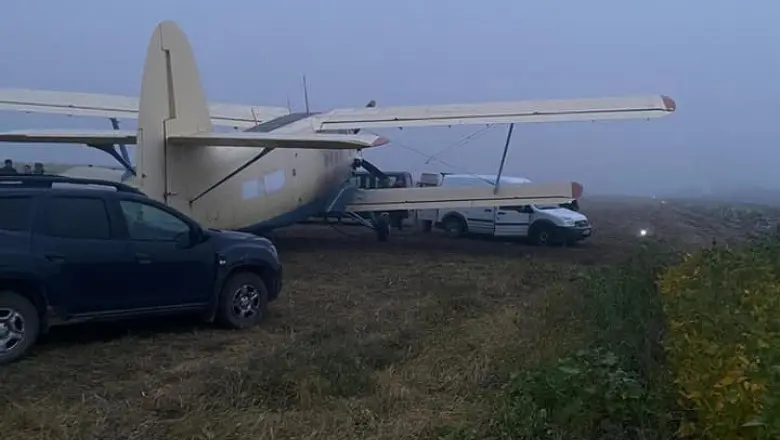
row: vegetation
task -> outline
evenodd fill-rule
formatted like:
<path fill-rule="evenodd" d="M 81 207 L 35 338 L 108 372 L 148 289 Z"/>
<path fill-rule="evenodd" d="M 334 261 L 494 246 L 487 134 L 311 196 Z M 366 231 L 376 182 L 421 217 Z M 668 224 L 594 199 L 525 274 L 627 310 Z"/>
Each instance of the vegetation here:
<path fill-rule="evenodd" d="M 470 431 L 472 438 L 523 439 L 669 439 L 674 431 L 673 396 L 669 377 L 666 373 L 660 342 L 664 319 L 655 286 L 655 276 L 675 254 L 653 247 L 644 249 L 626 262 L 616 266 L 589 270 L 578 286 L 584 294 L 580 304 L 571 309 L 578 314 L 578 331 L 587 333 L 586 342 L 575 353 L 527 370 L 519 368 L 500 397 L 497 414 L 482 431 Z M 467 436 L 465 428 L 447 435 L 454 438 Z"/>
<path fill-rule="evenodd" d="M 720 248 L 707 250 L 687 257 L 683 263 L 665 273 L 661 280 L 664 308 L 669 320 L 669 331 L 664 340 L 670 366 L 680 393 L 679 404 L 684 410 L 679 436 L 701 439 L 780 439 L 780 245 L 774 240 L 736 249 Z"/>
<path fill-rule="evenodd" d="M 780 439 L 780 249 L 780 244 L 775 238 L 734 248 L 712 248 L 681 256 L 665 247 L 647 247 L 627 262 L 611 268 L 591 271 L 587 278 L 582 314 L 589 332 L 587 349 L 529 370 L 519 369 L 504 391 L 496 414 L 482 431 L 462 429 L 448 434 L 450 438 L 541 439 L 665 439 L 677 438 L 714 439 Z"/>

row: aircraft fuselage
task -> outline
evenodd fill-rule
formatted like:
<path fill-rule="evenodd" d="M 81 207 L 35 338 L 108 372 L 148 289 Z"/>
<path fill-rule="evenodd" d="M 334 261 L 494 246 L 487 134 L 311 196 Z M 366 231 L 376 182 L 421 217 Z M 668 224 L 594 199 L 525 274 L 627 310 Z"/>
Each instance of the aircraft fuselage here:
<path fill-rule="evenodd" d="M 188 203 L 190 215 L 210 225 L 218 225 L 222 228 L 268 230 L 296 223 L 323 211 L 326 205 L 338 192 L 351 176 L 353 163 L 358 156 L 358 150 L 282 149 L 277 149 L 267 152 L 237 147 L 205 147 L 204 154 L 208 155 L 208 169 L 192 170 L 187 173 L 198 178 L 197 186 L 204 189 Z M 291 133 L 311 130 L 306 115 L 292 114 L 246 130 L 262 132 Z"/>

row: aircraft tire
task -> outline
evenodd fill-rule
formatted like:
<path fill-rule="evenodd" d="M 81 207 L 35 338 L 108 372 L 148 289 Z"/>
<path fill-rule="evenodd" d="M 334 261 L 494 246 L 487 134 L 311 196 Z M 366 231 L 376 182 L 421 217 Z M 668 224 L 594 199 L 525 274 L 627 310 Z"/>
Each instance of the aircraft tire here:
<path fill-rule="evenodd" d="M 376 215 L 374 222 L 374 228 L 377 235 L 377 240 L 380 242 L 387 242 L 389 239 L 391 227 L 389 219 L 387 215 Z"/>

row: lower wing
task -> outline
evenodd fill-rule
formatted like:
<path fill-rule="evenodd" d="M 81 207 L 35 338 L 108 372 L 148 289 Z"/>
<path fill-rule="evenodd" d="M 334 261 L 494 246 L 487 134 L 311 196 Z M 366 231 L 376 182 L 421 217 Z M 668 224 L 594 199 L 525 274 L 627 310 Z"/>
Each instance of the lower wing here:
<path fill-rule="evenodd" d="M 356 190 L 346 205 L 346 211 L 360 212 L 394 210 L 406 210 L 460 207 L 492 207 L 498 205 L 559 204 L 566 203 L 581 196 L 584 188 L 578 182 L 562 183 L 507 185 L 500 186 L 498 192 L 494 194 L 494 188 L 486 186 L 453 188 L 441 187 L 403 188 Z"/>
<path fill-rule="evenodd" d="M 168 136 L 168 144 L 193 147 L 204 146 L 216 146 L 268 148 L 315 149 L 347 149 L 368 148 L 383 145 L 388 142 L 385 138 L 373 135 L 353 135 L 306 133 L 298 134 L 283 134 L 248 132 L 238 132 L 234 133 L 206 133 Z M 27 130 L 23 131 L 0 132 L 0 142 L 49 143 L 83 144 L 97 146 L 119 144 L 135 144 L 137 140 L 136 132 L 117 130 L 88 131 L 82 130 Z"/>

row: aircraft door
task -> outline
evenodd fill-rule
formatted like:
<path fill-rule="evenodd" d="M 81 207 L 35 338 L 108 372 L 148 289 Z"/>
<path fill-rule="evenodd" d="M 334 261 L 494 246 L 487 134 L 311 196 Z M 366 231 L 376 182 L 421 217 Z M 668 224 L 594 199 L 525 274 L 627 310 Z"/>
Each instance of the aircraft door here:
<path fill-rule="evenodd" d="M 495 210 L 495 236 L 518 237 L 523 237 L 527 236 L 532 213 L 531 206 L 523 205 L 521 206 L 502 206 Z"/>

